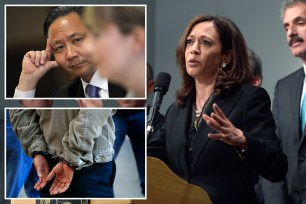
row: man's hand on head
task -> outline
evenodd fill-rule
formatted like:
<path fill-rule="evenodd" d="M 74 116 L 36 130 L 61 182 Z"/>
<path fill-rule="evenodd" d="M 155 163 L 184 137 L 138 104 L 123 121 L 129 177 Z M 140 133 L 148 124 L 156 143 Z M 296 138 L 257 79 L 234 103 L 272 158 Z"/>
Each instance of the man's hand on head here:
<path fill-rule="evenodd" d="M 48 39 L 46 44 L 46 48 L 45 50 L 37 51 L 30 51 L 25 54 L 23 59 L 22 66 L 22 71 L 19 79 L 18 90 L 26 92 L 26 91 L 30 91 L 35 89 L 38 82 L 46 73 L 47 72 L 51 69 L 58 66 L 57 62 L 55 61 L 51 61 L 51 54 L 52 50 L 51 45 L 49 39 Z"/>

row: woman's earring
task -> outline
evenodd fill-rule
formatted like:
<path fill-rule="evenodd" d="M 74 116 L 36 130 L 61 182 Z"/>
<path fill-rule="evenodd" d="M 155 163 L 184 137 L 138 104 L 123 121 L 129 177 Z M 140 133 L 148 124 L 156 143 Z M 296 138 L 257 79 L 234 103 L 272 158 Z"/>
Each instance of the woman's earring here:
<path fill-rule="evenodd" d="M 224 61 L 222 64 L 222 69 L 226 68 L 227 66 L 227 65 Z"/>

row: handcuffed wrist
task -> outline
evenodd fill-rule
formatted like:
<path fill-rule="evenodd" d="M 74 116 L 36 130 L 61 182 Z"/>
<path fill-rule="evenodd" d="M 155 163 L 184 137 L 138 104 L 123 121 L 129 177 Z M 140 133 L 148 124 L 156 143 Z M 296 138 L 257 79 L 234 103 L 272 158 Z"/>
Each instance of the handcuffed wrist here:
<path fill-rule="evenodd" d="M 60 157 L 56 158 L 61 162 L 65 164 L 74 169 L 78 167 L 76 167 L 72 166 L 69 162 L 64 159 Z"/>
<path fill-rule="evenodd" d="M 34 151 L 32 154 L 32 158 L 33 158 L 37 155 L 47 156 L 50 155 L 46 152 L 42 151 Z"/>

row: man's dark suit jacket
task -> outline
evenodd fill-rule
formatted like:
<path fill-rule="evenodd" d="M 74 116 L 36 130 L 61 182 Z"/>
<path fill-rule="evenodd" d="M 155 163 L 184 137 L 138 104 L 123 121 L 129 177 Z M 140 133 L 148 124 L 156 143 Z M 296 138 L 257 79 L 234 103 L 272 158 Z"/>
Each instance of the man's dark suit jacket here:
<path fill-rule="evenodd" d="M 273 107 L 273 113 L 277 127 L 277 135 L 280 139 L 282 148 L 285 154 L 287 154 L 288 164 L 288 172 L 285 181 L 277 183 L 273 183 L 263 180 L 263 190 L 266 204 L 306 204 L 306 131 L 302 135 L 300 121 L 300 105 L 303 86 L 304 74 L 303 67 L 288 76 L 278 81 L 275 88 Z"/>
<path fill-rule="evenodd" d="M 83 88 L 81 80 L 79 77 L 77 77 L 75 78 L 65 85 L 57 90 L 54 95 L 54 97 L 58 97 L 58 98 L 62 97 L 73 98 L 83 98 L 85 97 Z M 113 83 L 108 83 L 108 87 L 109 97 L 112 98 L 124 98 L 126 94 L 126 92 L 124 89 L 117 85 L 111 84 Z"/>
<path fill-rule="evenodd" d="M 270 100 L 266 91 L 259 87 L 255 87 L 248 85 L 239 85 L 228 95 L 224 97 L 220 95 L 216 96 L 208 107 L 206 112 L 209 116 L 212 111 L 212 104 L 216 103 L 228 118 L 235 126 L 243 131 L 248 143 L 248 149 L 246 155 L 246 159 L 241 159 L 237 152 L 237 148 L 229 145 L 219 140 L 212 140 L 207 137 L 208 133 L 215 131 L 208 126 L 202 119 L 195 134 L 192 145 L 191 164 L 188 163 L 189 158 L 187 152 L 187 139 L 191 124 L 191 111 L 193 111 L 194 98 L 194 92 L 190 97 L 185 107 L 179 107 L 175 104 L 171 105 L 166 114 L 166 122 L 160 134 L 156 134 L 148 142 L 148 156 L 154 156 L 161 159 L 179 176 L 192 184 L 199 186 L 208 192 L 211 199 L 214 204 L 254 204 L 258 202 L 257 201 L 251 179 L 253 170 L 264 177 L 273 181 L 279 181 L 284 178 L 287 171 L 287 162 L 286 157 L 282 152 L 280 146 L 280 142 L 275 134 L 275 125 L 270 108 Z"/>

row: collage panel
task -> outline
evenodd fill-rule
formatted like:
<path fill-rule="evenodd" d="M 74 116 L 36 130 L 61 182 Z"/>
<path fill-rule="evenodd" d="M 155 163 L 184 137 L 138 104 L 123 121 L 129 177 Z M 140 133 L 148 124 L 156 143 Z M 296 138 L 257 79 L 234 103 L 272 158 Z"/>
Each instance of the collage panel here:
<path fill-rule="evenodd" d="M 68 199 L 112 199 L 129 200 L 134 199 L 138 200 L 145 199 L 146 195 L 146 140 L 145 124 L 146 109 L 142 108 L 133 109 L 89 108 L 78 109 L 74 108 L 6 108 L 5 137 L 5 187 L 6 199 L 13 199 L 16 203 L 30 201 L 22 199 L 57 199 L 59 203 L 69 203 Z"/>
<path fill-rule="evenodd" d="M 20 98 L 57 98 L 61 99 L 70 98 L 92 98 L 115 99 L 121 98 L 146 99 L 146 5 L 142 4 L 116 5 L 41 5 L 8 5 L 4 7 L 5 13 L 5 98 L 9 99 Z M 20 28 L 26 27 L 28 28 L 20 32 Z"/>

